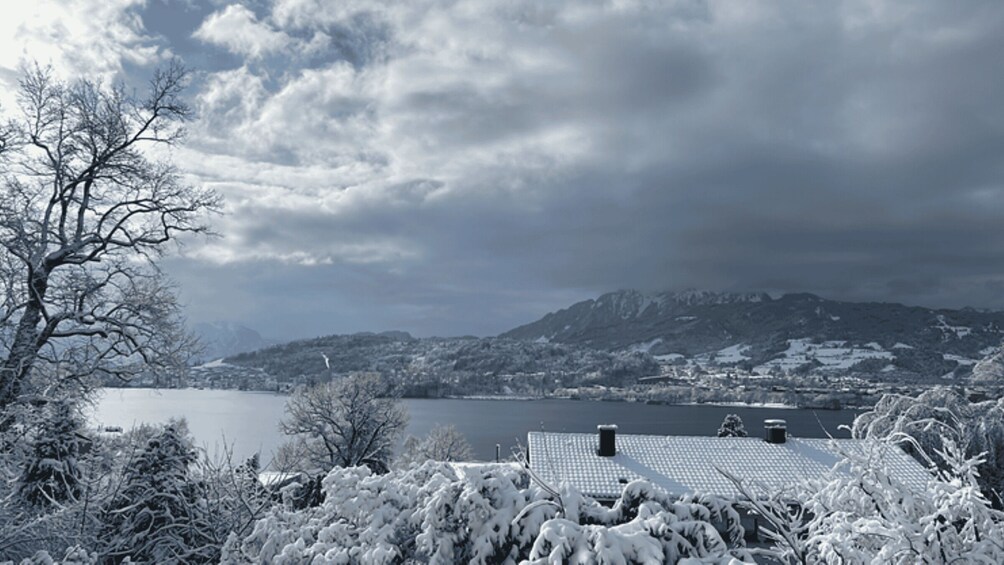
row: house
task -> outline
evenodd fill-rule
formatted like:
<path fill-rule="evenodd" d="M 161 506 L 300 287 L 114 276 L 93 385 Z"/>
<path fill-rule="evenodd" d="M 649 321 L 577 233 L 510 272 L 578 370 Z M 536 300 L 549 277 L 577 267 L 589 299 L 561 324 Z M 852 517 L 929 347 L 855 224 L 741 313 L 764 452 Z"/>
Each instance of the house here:
<path fill-rule="evenodd" d="M 618 498 L 625 484 L 637 479 L 644 479 L 674 496 L 690 493 L 712 494 L 735 502 L 743 498 L 735 484 L 718 470 L 723 470 L 753 486 L 756 492 L 779 492 L 787 486 L 805 479 L 823 479 L 846 454 L 863 453 L 867 446 L 864 440 L 789 437 L 784 420 L 766 420 L 764 437 L 709 437 L 618 434 L 616 426 L 598 426 L 598 433 L 566 433 L 532 432 L 528 434 L 528 465 L 540 479 L 554 486 L 565 483 L 602 502 L 610 502 Z M 879 445 L 883 463 L 908 489 L 925 490 L 931 475 L 924 467 L 897 446 Z"/>

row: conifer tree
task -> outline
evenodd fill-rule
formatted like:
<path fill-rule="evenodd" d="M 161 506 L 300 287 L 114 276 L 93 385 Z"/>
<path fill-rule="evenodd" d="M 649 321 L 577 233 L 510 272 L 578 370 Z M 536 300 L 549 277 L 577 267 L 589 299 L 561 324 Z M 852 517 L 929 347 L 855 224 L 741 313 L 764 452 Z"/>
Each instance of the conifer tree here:
<path fill-rule="evenodd" d="M 728 414 L 724 419 L 717 433 L 718 437 L 747 437 L 747 433 L 740 417 L 735 414 Z"/>
<path fill-rule="evenodd" d="M 32 445 L 32 455 L 19 481 L 19 491 L 21 496 L 33 506 L 47 506 L 75 500 L 80 496 L 82 489 L 82 475 L 78 460 L 82 445 L 87 440 L 80 432 L 80 421 L 72 404 L 68 402 L 53 402 L 47 408 L 48 416 L 41 421 L 39 433 Z"/>
<path fill-rule="evenodd" d="M 167 426 L 160 434 L 149 440 L 137 459 L 127 467 L 122 488 L 101 511 L 102 530 L 99 535 L 104 559 L 111 562 L 120 562 L 128 557 L 134 561 L 199 563 L 213 561 L 218 548 L 211 537 L 213 530 L 205 498 L 199 484 L 190 477 L 189 468 L 196 460 L 196 454 L 189 442 L 171 426 Z"/>

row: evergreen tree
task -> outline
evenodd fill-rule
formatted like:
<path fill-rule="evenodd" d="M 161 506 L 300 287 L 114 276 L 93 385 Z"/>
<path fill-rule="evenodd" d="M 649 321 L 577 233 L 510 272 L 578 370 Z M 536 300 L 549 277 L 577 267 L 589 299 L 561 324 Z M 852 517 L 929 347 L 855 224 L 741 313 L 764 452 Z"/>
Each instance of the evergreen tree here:
<path fill-rule="evenodd" d="M 48 415 L 40 423 L 40 429 L 32 447 L 32 456 L 19 481 L 19 494 L 32 505 L 45 506 L 76 500 L 80 495 L 82 490 L 82 476 L 78 460 L 82 445 L 87 440 L 80 432 L 80 421 L 72 404 L 68 402 L 53 402 L 47 408 Z"/>
<path fill-rule="evenodd" d="M 724 419 L 717 433 L 718 437 L 747 437 L 747 433 L 740 417 L 735 414 L 728 414 Z"/>
<path fill-rule="evenodd" d="M 102 530 L 99 535 L 105 560 L 118 563 L 129 556 L 133 561 L 198 563 L 213 561 L 217 556 L 218 546 L 211 537 L 213 530 L 202 487 L 189 476 L 189 468 L 196 460 L 196 454 L 188 441 L 171 426 L 167 426 L 160 434 L 149 440 L 137 459 L 126 467 L 123 487 L 101 511 Z"/>

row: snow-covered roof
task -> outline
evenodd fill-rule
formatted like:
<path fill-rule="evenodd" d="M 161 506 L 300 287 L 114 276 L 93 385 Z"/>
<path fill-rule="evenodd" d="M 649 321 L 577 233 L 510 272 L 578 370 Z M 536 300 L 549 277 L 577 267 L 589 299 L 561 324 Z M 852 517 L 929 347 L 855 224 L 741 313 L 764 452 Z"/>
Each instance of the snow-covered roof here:
<path fill-rule="evenodd" d="M 768 443 L 761 438 L 747 437 L 668 436 L 616 434 L 616 454 L 612 457 L 597 456 L 598 435 L 590 433 L 565 433 L 529 432 L 528 439 L 530 466 L 541 479 L 556 486 L 564 482 L 595 498 L 610 499 L 618 497 L 626 483 L 636 479 L 644 479 L 674 495 L 698 492 L 735 500 L 741 497 L 733 483 L 720 473 L 721 469 L 755 486 L 758 492 L 778 491 L 801 480 L 823 478 L 843 457 L 842 453 L 863 453 L 866 446 L 864 440 L 844 439 L 808 439 L 788 437 L 785 443 Z M 924 491 L 931 476 L 925 468 L 900 449 L 893 446 L 881 446 L 883 463 L 895 477 L 912 490 Z"/>
<path fill-rule="evenodd" d="M 276 486 L 295 481 L 301 481 L 307 478 L 305 474 L 297 472 L 279 472 L 266 471 L 258 473 L 258 481 L 264 486 Z"/>

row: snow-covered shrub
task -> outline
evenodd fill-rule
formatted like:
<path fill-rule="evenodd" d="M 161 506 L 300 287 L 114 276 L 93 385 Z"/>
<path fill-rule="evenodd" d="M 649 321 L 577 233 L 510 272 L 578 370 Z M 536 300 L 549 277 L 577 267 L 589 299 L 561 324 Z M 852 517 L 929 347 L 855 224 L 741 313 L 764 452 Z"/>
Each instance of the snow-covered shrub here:
<path fill-rule="evenodd" d="M 631 483 L 619 503 L 611 510 L 567 487 L 560 490 L 565 513 L 549 491 L 531 483 L 523 470 L 507 465 L 468 466 L 460 473 L 447 464 L 429 462 L 410 469 L 377 476 L 365 468 L 334 468 L 324 480 L 324 501 L 319 507 L 295 510 L 287 506 L 272 509 L 243 540 L 229 540 L 224 552 L 224 563 L 268 563 L 285 564 L 311 562 L 354 563 L 397 563 L 413 561 L 443 564 L 462 563 L 519 563 L 531 558 L 538 560 L 552 554 L 568 556 L 555 543 L 562 532 L 581 537 L 586 545 L 602 552 L 590 554 L 601 562 L 618 548 L 625 550 L 622 558 L 610 562 L 645 563 L 650 556 L 691 557 L 724 562 L 746 555 L 741 548 L 742 533 L 736 512 L 711 498 L 672 499 L 646 482 Z M 733 532 L 723 539 L 718 529 Z"/>
<path fill-rule="evenodd" d="M 454 545 L 467 543 L 463 526 L 458 522 L 473 518 L 450 511 L 446 502 L 457 504 L 459 478 L 448 465 L 431 462 L 409 470 L 377 476 L 364 467 L 334 468 L 323 481 L 324 501 L 317 507 L 295 510 L 288 507 L 275 509 L 256 524 L 254 531 L 244 539 L 240 547 L 242 558 L 258 563 L 301 563 L 319 556 L 339 562 L 356 563 L 395 563 L 424 551 L 435 562 L 437 555 L 453 555 Z M 438 562 L 453 563 L 452 556 Z"/>
<path fill-rule="evenodd" d="M 227 454 L 212 460 L 203 455 L 194 467 L 189 479 L 196 483 L 205 499 L 205 504 L 213 530 L 205 532 L 212 541 L 211 545 L 219 547 L 233 534 L 239 537 L 247 534 L 253 528 L 255 521 L 262 517 L 275 502 L 273 494 L 259 482 L 260 465 L 258 453 L 239 465 L 233 465 L 231 453 Z"/>
<path fill-rule="evenodd" d="M 880 456 L 850 456 L 844 461 L 850 476 L 836 479 L 822 485 L 803 505 L 810 517 L 806 528 L 808 553 L 825 562 L 913 563 L 931 559 L 941 563 L 962 562 L 1004 563 L 1004 514 L 991 508 L 976 482 L 976 468 L 983 460 L 966 457 L 952 439 L 945 437 L 943 450 L 938 455 L 949 467 L 932 480 L 925 491 L 915 492 L 899 482 L 896 476 L 886 470 Z"/>
<path fill-rule="evenodd" d="M 98 538 L 99 549 L 104 561 L 117 562 L 130 558 L 134 561 L 199 563 L 214 560 L 219 547 L 212 535 L 214 528 L 208 510 L 203 486 L 192 479 L 189 468 L 198 458 L 187 440 L 172 427 L 167 425 L 160 434 L 149 440 L 141 453 L 127 465 L 121 487 L 101 509 L 98 518 L 102 525 Z"/>
<path fill-rule="evenodd" d="M 95 444 L 82 433 L 77 414 L 69 402 L 46 398 L 47 403 L 41 407 L 29 404 L 15 406 L 11 412 L 17 422 L 10 428 L 0 432 L 0 445 L 7 439 L 13 440 L 0 449 L 0 559 L 20 560 L 37 554 L 62 556 L 67 548 L 76 545 L 90 547 L 94 532 L 92 516 L 96 491 L 100 490 L 101 474 L 95 472 Z"/>
<path fill-rule="evenodd" d="M 79 546 L 72 546 L 67 549 L 64 554 L 62 559 L 53 559 L 49 552 L 44 550 L 39 551 L 31 557 L 21 560 L 20 565 L 96 565 L 98 562 L 98 556 L 85 550 Z"/>
<path fill-rule="evenodd" d="M 743 548 L 744 531 L 740 523 L 739 515 L 731 505 L 716 497 L 695 495 L 681 498 L 671 497 L 644 480 L 636 480 L 626 485 L 619 499 L 608 508 L 568 487 L 562 488 L 560 497 L 564 507 L 563 516 L 546 521 L 542 526 L 529 555 L 530 563 L 674 563 L 686 558 L 704 559 L 708 562 L 729 563 L 751 558 Z"/>
<path fill-rule="evenodd" d="M 523 512 L 528 505 L 543 498 L 544 493 L 536 488 L 528 488 L 523 484 L 528 481 L 523 473 L 510 467 L 493 466 L 468 469 L 460 480 L 446 481 L 434 487 L 415 516 L 421 521 L 421 532 L 416 539 L 419 553 L 438 563 L 462 562 L 483 564 L 488 563 L 514 562 L 532 542 L 535 533 L 544 519 L 555 512 L 543 506 Z"/>
<path fill-rule="evenodd" d="M 757 493 L 740 484 L 754 507 L 771 525 L 764 529 L 775 542 L 771 555 L 781 563 L 872 563 L 876 564 L 949 563 L 1004 563 L 1004 513 L 992 508 L 977 484 L 977 468 L 983 463 L 979 457 L 968 457 L 950 437 L 941 440 L 945 448 L 937 454 L 947 468 L 932 476 L 926 488 L 910 488 L 888 470 L 884 457 L 890 448 L 899 449 L 885 442 L 871 441 L 862 453 L 847 453 L 831 478 L 794 485 L 783 493 Z"/>
<path fill-rule="evenodd" d="M 884 395 L 873 409 L 860 415 L 855 419 L 852 429 L 853 437 L 896 440 L 909 436 L 913 441 L 902 444 L 905 450 L 926 465 L 929 457 L 941 470 L 950 470 L 950 464 L 939 454 L 945 451 L 945 439 L 952 440 L 970 459 L 982 454 L 977 481 L 986 497 L 999 509 L 1004 508 L 1004 437 L 1004 398 L 974 403 L 947 387 L 935 387 L 915 397 L 893 394 Z"/>

